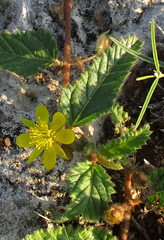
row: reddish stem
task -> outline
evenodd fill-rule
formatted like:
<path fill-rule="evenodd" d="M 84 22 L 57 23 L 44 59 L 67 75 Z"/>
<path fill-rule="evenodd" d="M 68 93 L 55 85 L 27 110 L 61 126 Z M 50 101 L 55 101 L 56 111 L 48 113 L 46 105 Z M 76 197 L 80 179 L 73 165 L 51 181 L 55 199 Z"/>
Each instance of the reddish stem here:
<path fill-rule="evenodd" d="M 66 16 L 65 33 L 65 38 L 64 53 L 64 57 L 63 59 L 65 60 L 63 72 L 64 73 L 63 78 L 63 87 L 65 87 L 66 88 L 69 82 L 70 78 L 70 64 L 67 63 L 71 60 L 70 55 L 71 43 L 70 45 L 71 29 L 71 9 L 72 7 L 71 0 L 66 0 Z"/>
<path fill-rule="evenodd" d="M 77 64 L 80 68 L 83 74 L 85 71 L 85 69 L 82 62 L 78 61 L 77 60 Z"/>
<path fill-rule="evenodd" d="M 127 240 L 128 238 L 129 229 L 131 216 L 131 207 L 130 203 L 131 199 L 131 187 L 132 181 L 131 183 L 132 176 L 132 172 L 127 168 L 129 167 L 125 167 L 124 170 L 124 200 L 125 214 L 124 219 L 121 225 L 121 233 L 120 240 Z"/>
<path fill-rule="evenodd" d="M 131 183 L 132 175 L 132 170 L 128 169 L 129 168 L 125 166 L 124 171 L 124 201 L 125 203 L 129 203 L 129 202 L 131 199 L 131 191 L 132 181 Z"/>

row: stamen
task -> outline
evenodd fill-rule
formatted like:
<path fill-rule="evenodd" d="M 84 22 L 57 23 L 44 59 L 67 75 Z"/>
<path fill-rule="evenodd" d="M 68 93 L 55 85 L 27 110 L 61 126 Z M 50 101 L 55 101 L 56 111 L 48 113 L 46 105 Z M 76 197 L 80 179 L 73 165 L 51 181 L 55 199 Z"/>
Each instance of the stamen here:
<path fill-rule="evenodd" d="M 36 126 L 35 128 L 31 127 L 29 130 L 31 140 L 30 144 L 31 144 L 35 145 L 38 150 L 43 147 L 45 147 L 47 149 L 52 146 L 53 143 L 55 138 L 55 134 L 56 132 L 51 129 L 49 130 L 48 126 L 45 121 L 39 121 L 39 124 L 37 121 Z"/>

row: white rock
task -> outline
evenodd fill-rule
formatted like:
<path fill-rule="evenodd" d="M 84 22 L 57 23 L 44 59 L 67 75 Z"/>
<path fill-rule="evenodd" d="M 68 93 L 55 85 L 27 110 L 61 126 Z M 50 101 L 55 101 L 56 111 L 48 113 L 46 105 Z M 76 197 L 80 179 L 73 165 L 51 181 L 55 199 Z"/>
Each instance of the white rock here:
<path fill-rule="evenodd" d="M 3 137 L 7 135 L 14 140 L 9 149 L 1 147 L 0 170 L 0 240 L 19 240 L 27 234 L 32 234 L 33 231 L 45 226 L 44 221 L 37 216 L 33 210 L 43 214 L 45 210 L 51 210 L 58 207 L 58 203 L 62 205 L 66 201 L 64 197 L 67 190 L 66 185 L 66 176 L 70 170 L 81 157 L 80 153 L 75 153 L 75 157 L 72 162 L 68 163 L 59 158 L 55 167 L 49 174 L 40 163 L 41 157 L 28 166 L 27 160 L 31 152 L 31 149 L 23 149 L 16 146 L 15 141 L 17 136 L 25 131 L 23 124 L 19 121 L 18 117 L 23 117 L 35 121 L 35 109 L 38 104 L 45 104 L 50 112 L 51 117 L 57 109 L 57 95 L 59 94 L 61 86 L 61 77 L 51 75 L 51 81 L 44 85 L 37 85 L 33 78 L 29 78 L 28 84 L 21 78 L 4 70 L 0 70 L 0 133 Z M 94 53 L 96 40 L 101 33 L 110 29 L 113 36 L 119 39 L 128 35 L 134 33 L 145 42 L 144 46 L 143 53 L 147 53 L 151 48 L 150 35 L 150 27 L 151 19 L 154 18 L 159 27 L 156 30 L 156 37 L 158 42 L 163 41 L 164 5 L 164 1 L 134 0 L 112 0 L 108 1 L 90 0 L 72 0 L 72 56 L 75 57 L 75 55 L 85 57 L 92 55 Z M 58 4 L 62 1 L 54 0 L 0 0 L 0 30 L 14 32 L 36 29 L 43 27 L 51 32 L 53 36 L 57 39 L 59 48 L 59 58 L 63 55 L 63 42 L 64 30 L 50 15 L 48 9 L 53 4 Z M 86 131 L 96 143 L 102 135 L 102 125 L 100 121 L 92 123 Z M 79 71 L 72 73 L 76 79 L 79 75 Z M 104 116 L 100 119 L 104 122 Z M 52 193 L 53 199 L 51 197 Z"/>

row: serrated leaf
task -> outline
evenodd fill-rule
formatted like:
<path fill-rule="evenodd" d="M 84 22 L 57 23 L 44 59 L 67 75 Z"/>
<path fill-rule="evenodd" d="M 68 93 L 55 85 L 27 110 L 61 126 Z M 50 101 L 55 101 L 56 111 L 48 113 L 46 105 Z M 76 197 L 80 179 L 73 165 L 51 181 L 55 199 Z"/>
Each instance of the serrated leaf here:
<path fill-rule="evenodd" d="M 106 168 L 114 170 L 122 170 L 123 168 L 121 164 L 117 162 L 111 161 L 107 161 L 101 164 L 101 165 Z"/>
<path fill-rule="evenodd" d="M 147 197 L 149 204 L 151 204 L 155 206 L 156 205 L 161 206 L 159 207 L 164 207 L 164 191 L 160 192 L 158 192 L 155 194 Z"/>
<path fill-rule="evenodd" d="M 93 232 L 95 236 L 94 240 L 115 240 L 118 239 L 114 236 L 111 236 L 109 232 L 110 231 L 105 231 L 100 228 L 95 228 L 94 227 Z"/>
<path fill-rule="evenodd" d="M 164 207 L 164 168 L 160 168 L 154 171 L 150 174 L 149 174 L 148 178 L 148 182 L 150 183 L 153 182 L 153 186 L 152 188 L 155 192 L 156 193 L 150 196 L 148 196 L 148 200 L 150 204 L 162 206 L 160 207 Z"/>
<path fill-rule="evenodd" d="M 129 120 L 131 118 L 129 117 L 127 112 L 124 112 L 123 107 L 121 106 L 116 102 L 114 102 L 111 108 L 110 113 L 111 119 L 114 124 L 122 123 L 122 124 Z"/>
<path fill-rule="evenodd" d="M 98 163 L 102 166 L 109 169 L 116 170 L 121 170 L 123 167 L 122 166 L 118 161 L 114 159 L 113 161 L 113 159 L 110 161 L 105 158 L 105 157 L 98 155 L 97 158 Z"/>
<path fill-rule="evenodd" d="M 119 138 L 108 141 L 106 145 L 101 145 L 98 149 L 99 154 L 108 158 L 109 159 L 113 159 L 117 158 L 124 157 L 131 154 L 132 153 L 136 151 L 134 150 L 141 148 L 142 144 L 143 146 L 149 138 L 151 132 L 149 129 L 149 125 L 146 125 L 144 126 L 138 130 L 135 130 L 137 129 L 131 127 L 125 134 L 123 137 L 119 137 Z"/>
<path fill-rule="evenodd" d="M 160 168 L 154 171 L 148 176 L 148 181 L 150 182 L 154 182 L 155 180 L 155 186 L 154 184 L 153 189 L 155 189 L 157 191 L 163 191 L 164 189 L 164 168 Z"/>
<path fill-rule="evenodd" d="M 116 97 L 124 80 L 129 73 L 129 70 L 135 62 L 136 58 L 123 50 L 119 46 L 115 45 L 112 47 L 108 47 L 106 51 L 99 56 L 79 79 L 79 80 L 70 87 L 69 85 L 66 89 L 62 89 L 61 93 L 60 104 L 60 108 L 61 112 L 68 116 L 68 124 L 74 126 L 81 126 L 90 123 L 101 115 L 108 113 L 113 101 Z M 124 45 L 136 51 L 140 51 L 142 42 L 134 35 L 121 40 Z"/>
<path fill-rule="evenodd" d="M 69 180 L 68 184 L 70 193 L 71 201 L 69 206 L 66 212 L 66 216 L 71 220 L 77 218 L 81 213 L 84 219 L 92 222 L 96 222 L 103 216 L 103 212 L 108 208 L 108 204 L 111 200 L 111 194 L 115 193 L 115 190 L 113 188 L 113 184 L 110 180 L 110 175 L 106 174 L 104 169 L 100 166 L 91 162 L 87 161 L 88 162 L 84 162 L 78 163 L 78 166 L 72 168 L 69 176 Z"/>
<path fill-rule="evenodd" d="M 109 114 L 113 123 L 115 124 L 115 131 L 117 134 L 121 132 L 120 131 L 122 127 L 123 124 L 131 118 L 128 115 L 128 113 L 123 111 L 123 107 L 121 106 L 119 106 L 119 104 L 115 102 L 114 102 L 110 110 Z"/>
<path fill-rule="evenodd" d="M 51 229 L 45 230 L 42 229 L 37 231 L 32 235 L 26 236 L 25 240 L 89 240 L 87 239 L 94 240 L 116 240 L 116 237 L 111 235 L 109 232 L 110 231 L 105 231 L 101 229 L 97 229 L 93 227 L 88 227 L 90 228 L 83 227 L 73 228 L 72 224 L 67 226 L 59 227 L 55 229 Z"/>
<path fill-rule="evenodd" d="M 18 32 L 15 34 L 11 34 L 7 32 L 0 32 L 0 66 L 2 69 L 6 69 L 17 74 L 17 75 L 22 76 L 25 78 L 31 75 L 35 74 L 40 70 L 42 70 L 49 66 L 53 65 L 53 62 L 57 57 L 56 41 L 52 38 L 50 32 L 46 32 L 42 27 L 36 31 L 25 31 L 25 33 Z"/>

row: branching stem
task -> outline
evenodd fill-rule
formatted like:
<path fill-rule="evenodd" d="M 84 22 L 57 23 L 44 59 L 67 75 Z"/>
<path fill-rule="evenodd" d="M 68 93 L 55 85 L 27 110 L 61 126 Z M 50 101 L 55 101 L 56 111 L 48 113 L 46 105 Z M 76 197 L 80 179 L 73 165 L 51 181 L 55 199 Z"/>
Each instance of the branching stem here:
<path fill-rule="evenodd" d="M 65 10 L 66 15 L 65 32 L 65 39 L 64 50 L 64 54 L 63 61 L 59 64 L 63 65 L 63 87 L 66 88 L 70 80 L 70 66 L 73 65 L 78 65 L 83 73 L 84 73 L 85 69 L 83 65 L 84 62 L 90 61 L 92 60 L 101 54 L 102 51 L 90 57 L 84 59 L 80 59 L 73 61 L 72 62 L 70 54 L 71 50 L 71 41 L 70 43 L 71 37 L 71 11 L 72 5 L 71 0 L 66 0 L 66 12 Z"/>

